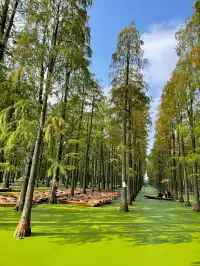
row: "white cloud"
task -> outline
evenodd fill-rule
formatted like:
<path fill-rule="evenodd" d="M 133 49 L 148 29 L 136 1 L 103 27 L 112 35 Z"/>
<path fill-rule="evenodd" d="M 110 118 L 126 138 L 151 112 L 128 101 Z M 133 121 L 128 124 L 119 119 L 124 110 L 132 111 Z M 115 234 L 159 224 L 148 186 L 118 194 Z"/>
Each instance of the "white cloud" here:
<path fill-rule="evenodd" d="M 168 23 L 157 24 L 153 24 L 150 28 L 148 32 L 143 34 L 142 37 L 144 41 L 144 45 L 143 49 L 144 49 L 145 56 L 149 61 L 149 65 L 145 71 L 145 75 L 147 82 L 151 85 L 158 85 L 162 86 L 170 77 L 170 75 L 173 70 L 175 66 L 177 61 L 177 56 L 175 50 L 177 43 L 175 38 L 175 34 L 181 23 L 172 21 Z"/>
<path fill-rule="evenodd" d="M 180 26 L 180 21 L 175 20 L 159 24 L 153 24 L 150 28 L 148 32 L 142 34 L 142 38 L 144 41 L 144 48 L 143 46 L 145 57 L 148 59 L 149 63 L 148 67 L 144 70 L 145 78 L 150 87 L 149 94 L 153 99 L 151 106 L 151 116 L 153 124 L 150 130 L 149 139 L 149 151 L 152 147 L 153 143 L 153 138 L 155 130 L 154 127 L 155 122 L 157 113 L 157 108 L 159 104 L 162 91 L 165 84 L 169 79 L 172 72 L 176 65 L 178 58 L 175 50 L 177 43 L 175 36 L 176 32 Z"/>

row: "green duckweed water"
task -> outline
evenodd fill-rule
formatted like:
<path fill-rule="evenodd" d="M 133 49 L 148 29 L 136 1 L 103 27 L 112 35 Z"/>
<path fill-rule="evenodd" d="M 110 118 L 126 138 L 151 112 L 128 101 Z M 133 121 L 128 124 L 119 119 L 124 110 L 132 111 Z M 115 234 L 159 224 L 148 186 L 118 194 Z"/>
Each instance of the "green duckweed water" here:
<path fill-rule="evenodd" d="M 194 266 L 200 265 L 200 214 L 192 212 L 192 209 L 176 202 L 171 202 L 145 199 L 142 191 L 128 213 L 119 213 L 119 203 L 116 199 L 113 204 L 98 208 L 74 207 L 67 205 L 60 205 L 54 206 L 47 204 L 39 205 L 33 208 L 32 215 L 32 229 L 33 233 L 32 237 L 21 240 L 16 240 L 13 236 L 20 214 L 13 212 L 11 208 L 0 208 L 0 242 L 1 252 L 0 265 L 13 266 L 34 266 L 77 265 L 92 266 L 131 265 L 140 266 L 146 265 L 151 266 Z M 146 187 L 145 193 L 152 194 L 157 193 L 152 187 Z"/>

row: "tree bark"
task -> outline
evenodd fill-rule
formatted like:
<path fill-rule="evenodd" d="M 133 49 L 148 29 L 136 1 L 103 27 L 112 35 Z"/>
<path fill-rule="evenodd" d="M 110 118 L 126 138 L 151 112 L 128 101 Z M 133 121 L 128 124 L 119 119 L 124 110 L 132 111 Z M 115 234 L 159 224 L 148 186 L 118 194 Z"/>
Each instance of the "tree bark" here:
<path fill-rule="evenodd" d="M 131 124 L 131 107 L 129 103 L 128 106 L 128 150 L 129 148 L 128 156 L 128 160 L 129 168 L 131 171 L 133 166 L 132 163 L 132 144 L 131 127 L 132 129 Z M 127 201 L 128 205 L 132 205 L 132 181 L 131 183 L 133 176 L 130 176 L 130 173 L 127 178 Z"/>
<path fill-rule="evenodd" d="M 57 198 L 56 194 L 57 188 L 57 183 L 55 179 L 53 179 L 52 182 L 51 191 L 49 199 L 49 202 L 52 204 L 57 204 Z"/>
<path fill-rule="evenodd" d="M 101 141 L 100 156 L 100 162 L 101 160 L 100 164 L 101 162 L 102 176 L 102 189 L 105 190 L 105 169 L 104 165 L 105 167 L 104 162 L 104 153 L 102 139 Z M 103 134 L 103 130 L 102 128 L 102 132 Z"/>
<path fill-rule="evenodd" d="M 128 207 L 127 198 L 127 162 L 126 158 L 127 154 L 126 150 L 127 148 L 127 123 L 128 109 L 127 111 L 128 103 L 128 87 L 129 83 L 130 59 L 130 45 L 128 42 L 127 49 L 126 63 L 126 67 L 125 76 L 126 74 L 125 81 L 125 88 L 124 103 L 122 119 L 122 145 L 123 149 L 122 156 L 122 183 L 121 202 L 120 211 L 127 212 L 129 211 Z"/>
<path fill-rule="evenodd" d="M 43 105 L 40 118 L 40 122 L 37 134 L 37 137 L 34 150 L 32 165 L 28 185 L 25 202 L 24 207 L 20 221 L 18 226 L 15 232 L 15 236 L 18 238 L 23 238 L 31 235 L 31 227 L 30 223 L 31 217 L 31 212 L 33 197 L 35 182 L 37 174 L 37 169 L 39 160 L 40 152 L 40 147 L 41 145 L 44 126 L 47 107 L 47 100 L 48 98 L 47 93 L 44 97 L 43 101 Z"/>
<path fill-rule="evenodd" d="M 33 150 L 33 148 L 30 148 L 30 151 L 28 152 L 27 161 L 26 163 L 24 175 L 22 188 L 21 189 L 20 196 L 18 200 L 14 210 L 17 211 L 23 211 L 25 200 L 28 184 L 28 182 L 30 174 L 32 162 Z"/>
<path fill-rule="evenodd" d="M 0 23 L 0 40 L 3 40 L 3 38 L 6 26 L 6 22 L 8 17 L 8 13 L 10 0 L 5 0 L 5 2 L 3 6 L 2 7 L 2 11 Z"/>
<path fill-rule="evenodd" d="M 0 41 L 0 61 L 2 61 L 7 43 L 10 36 L 11 30 L 13 26 L 14 19 L 17 9 L 19 2 L 19 0 L 15 0 L 11 15 L 9 21 L 7 22 L 8 12 L 9 2 L 11 1 L 6 0 L 4 7 L 3 14 L 1 22 L 1 26 L 0 31 L 2 35 Z M 6 30 L 5 28 L 6 24 L 6 23 L 6 21 L 8 25 Z"/>
<path fill-rule="evenodd" d="M 83 85 L 83 96 L 81 108 L 81 112 L 79 120 L 78 132 L 77 136 L 77 140 L 78 142 L 79 141 L 81 133 L 82 125 L 83 115 L 84 111 L 85 99 L 85 94 L 84 96 L 85 89 Z M 75 168 L 72 173 L 72 181 L 70 195 L 73 196 L 74 196 L 75 183 L 75 179 L 76 181 L 78 177 L 78 161 L 75 157 L 74 164 Z M 79 148 L 79 143 L 77 142 L 76 144 L 75 152 L 77 155 Z"/>
<path fill-rule="evenodd" d="M 5 172 L 4 175 L 5 176 L 4 179 L 4 183 L 3 187 L 5 188 L 9 188 L 10 186 L 10 172 Z"/>
<path fill-rule="evenodd" d="M 181 164 L 179 161 L 178 165 L 177 174 L 178 186 L 179 190 L 179 194 L 178 196 L 179 202 L 183 203 L 184 202 L 183 195 L 183 185 L 181 171 Z M 178 131 L 177 133 L 177 139 L 178 147 L 178 151 L 179 159 L 181 155 L 180 146 L 180 135 Z"/>
<path fill-rule="evenodd" d="M 94 98 L 93 96 L 92 104 L 92 108 L 90 121 L 89 130 L 87 138 L 87 143 L 85 159 L 85 165 L 83 179 L 83 186 L 82 193 L 85 194 L 86 194 L 86 184 L 87 186 L 86 182 L 88 174 L 89 158 L 90 142 L 92 130 L 92 126 L 94 110 Z"/>
<path fill-rule="evenodd" d="M 193 210 L 197 212 L 200 212 L 200 206 L 199 193 L 198 184 L 197 165 L 197 161 L 195 160 L 193 164 L 193 189 L 195 202 L 194 203 Z M 190 133 L 191 137 L 192 147 L 193 154 L 196 154 L 196 139 L 194 129 L 194 119 L 193 104 L 193 100 L 191 97 L 190 101 L 190 105 L 188 109 L 188 116 L 190 127 Z"/>
<path fill-rule="evenodd" d="M 66 65 L 66 71 L 65 84 L 65 88 L 63 104 L 61 114 L 63 121 L 67 120 L 66 119 L 66 109 L 68 96 L 69 90 L 70 72 L 69 73 L 68 68 Z M 52 183 L 51 193 L 50 195 L 49 202 L 52 204 L 57 204 L 56 189 L 57 184 L 59 181 L 59 168 L 57 168 L 56 171 L 54 179 Z M 57 154 L 57 162 L 60 163 L 62 158 L 63 147 L 64 133 L 61 133 L 60 135 L 60 139 Z"/>
<path fill-rule="evenodd" d="M 111 152 L 109 148 L 108 152 L 108 156 L 107 169 L 106 174 L 107 172 L 106 177 L 106 190 L 109 190 L 110 188 L 110 179 L 112 178 L 110 178 L 112 174 L 111 173 L 111 165 L 110 161 L 111 157 Z"/>
<path fill-rule="evenodd" d="M 31 226 L 30 222 L 31 218 L 31 212 L 33 197 L 35 182 L 37 174 L 37 169 L 39 160 L 40 152 L 40 147 L 42 142 L 46 116 L 48 96 L 50 91 L 52 78 L 55 62 L 55 57 L 56 56 L 51 53 L 50 52 L 48 71 L 46 85 L 44 93 L 42 107 L 37 135 L 34 151 L 31 170 L 30 175 L 26 196 L 24 207 L 21 217 L 20 221 L 15 232 L 15 236 L 18 238 L 23 238 L 31 235 Z M 58 19 L 56 23 L 55 30 L 52 37 L 52 49 L 55 48 L 58 31 L 59 19 Z M 58 15 L 59 13 L 59 5 L 58 7 Z"/>
<path fill-rule="evenodd" d="M 186 197 L 185 201 L 185 205 L 187 206 L 191 206 L 191 204 L 189 198 L 189 189 L 188 185 L 187 170 L 186 165 L 184 160 L 185 158 L 185 154 L 184 139 L 182 135 L 180 138 L 180 143 L 181 141 L 180 145 L 182 158 L 183 159 L 182 162 L 183 174 L 184 180 L 185 196 Z"/>
<path fill-rule="evenodd" d="M 100 155 L 98 152 L 98 160 L 97 158 L 98 162 L 98 166 L 97 179 L 97 188 L 100 193 L 101 190 L 101 182 L 100 184 L 101 180 L 101 164 Z"/>
<path fill-rule="evenodd" d="M 174 191 L 173 192 L 175 201 L 176 200 L 178 200 L 177 184 L 176 168 L 176 162 L 174 157 L 172 160 L 173 171 L 172 169 L 172 175 L 173 187 Z M 175 134 L 173 130 L 172 131 L 172 156 L 175 157 L 176 155 L 175 139 Z"/>
<path fill-rule="evenodd" d="M 126 138 L 127 132 L 126 134 L 127 116 L 127 96 L 125 96 L 124 107 L 124 113 L 122 121 L 122 143 L 123 147 L 122 158 L 122 185 L 121 196 L 121 200 L 120 211 L 127 212 L 129 211 L 128 207 L 127 198 L 127 172 L 126 155 Z"/>

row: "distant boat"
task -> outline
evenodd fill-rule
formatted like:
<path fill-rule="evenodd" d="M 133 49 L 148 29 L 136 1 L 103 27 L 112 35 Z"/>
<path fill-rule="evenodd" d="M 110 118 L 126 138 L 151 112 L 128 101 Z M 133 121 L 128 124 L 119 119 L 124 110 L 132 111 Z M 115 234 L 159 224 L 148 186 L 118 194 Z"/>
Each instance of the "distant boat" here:
<path fill-rule="evenodd" d="M 144 195 L 144 197 L 151 199 L 164 200 L 168 200 L 172 201 L 175 199 L 171 198 L 165 198 L 159 197 L 152 195 L 153 196 L 148 195 Z"/>

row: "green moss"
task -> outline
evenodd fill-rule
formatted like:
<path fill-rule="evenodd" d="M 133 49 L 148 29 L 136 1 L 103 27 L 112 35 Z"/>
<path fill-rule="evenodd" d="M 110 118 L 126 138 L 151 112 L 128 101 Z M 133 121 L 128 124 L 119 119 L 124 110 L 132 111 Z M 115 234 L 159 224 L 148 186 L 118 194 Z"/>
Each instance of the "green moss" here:
<path fill-rule="evenodd" d="M 54 206 L 47 204 L 39 205 L 33 209 L 32 216 L 32 229 L 33 233 L 32 237 L 21 240 L 14 239 L 13 234 L 21 214 L 13 212 L 11 208 L 0 208 L 0 238 L 1 254 L 0 265 L 13 266 L 28 266 L 83 265 L 88 266 L 93 265 L 102 266 L 135 265 L 141 266 L 146 265 L 181 266 L 200 265 L 200 214 L 192 212 L 192 209 L 176 202 L 170 202 L 145 199 L 142 192 L 134 204 L 129 213 L 123 213 L 119 212 L 119 202 L 117 201 L 113 204 L 98 208 L 80 208 L 67 205 L 60 205 Z M 145 193 L 151 194 L 155 193 L 152 188 L 145 188 Z"/>

